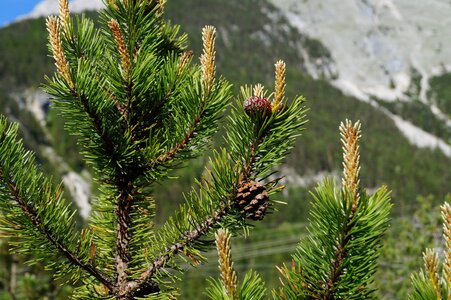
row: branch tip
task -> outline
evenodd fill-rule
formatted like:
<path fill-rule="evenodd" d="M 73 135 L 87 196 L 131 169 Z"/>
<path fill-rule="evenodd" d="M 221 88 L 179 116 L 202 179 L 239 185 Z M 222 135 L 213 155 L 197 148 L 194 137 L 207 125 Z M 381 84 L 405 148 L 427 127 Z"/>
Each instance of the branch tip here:
<path fill-rule="evenodd" d="M 183 53 L 180 58 L 179 61 L 178 75 L 180 76 L 183 71 L 189 63 L 193 55 L 193 51 L 187 51 Z"/>
<path fill-rule="evenodd" d="M 203 49 L 203 53 L 200 58 L 202 73 L 202 79 L 204 87 L 204 92 L 206 96 L 208 96 L 213 86 L 215 78 L 215 57 L 216 53 L 215 48 L 216 28 L 212 26 L 205 26 L 202 31 Z"/>
<path fill-rule="evenodd" d="M 61 32 L 61 26 L 60 22 L 58 18 L 54 16 L 49 16 L 46 21 L 47 30 L 49 34 L 49 40 L 53 56 L 55 60 L 55 65 L 57 68 L 58 73 L 62 76 L 72 90 L 74 86 L 70 73 L 69 65 L 67 61 L 63 50 L 61 38 L 60 34 Z"/>
<path fill-rule="evenodd" d="M 273 104 L 272 108 L 273 112 L 277 111 L 279 110 L 285 96 L 286 78 L 286 65 L 284 61 L 280 60 L 276 62 L 275 67 L 275 95 Z"/>
<path fill-rule="evenodd" d="M 352 195 L 353 203 L 353 207 L 356 207 L 360 199 L 360 196 L 358 192 L 360 180 L 359 178 L 360 168 L 360 164 L 359 141 L 361 137 L 361 124 L 359 120 L 353 124 L 350 120 L 346 119 L 346 121 L 341 123 L 339 128 L 340 130 L 341 141 L 343 145 L 343 179 L 342 177 L 343 188 Z"/>
<path fill-rule="evenodd" d="M 227 229 L 219 229 L 215 236 L 215 240 L 218 253 L 219 269 L 220 270 L 222 279 L 228 295 L 233 299 L 238 299 L 237 288 L 237 276 L 235 271 L 233 265 L 231 254 L 231 247 L 230 243 L 231 235 Z"/>
<path fill-rule="evenodd" d="M 68 0 L 60 0 L 59 3 L 59 19 L 61 26 L 62 29 L 65 30 L 69 20 L 70 15 L 69 12 L 69 7 Z"/>
<path fill-rule="evenodd" d="M 441 296 L 440 281 L 438 273 L 439 264 L 438 257 L 437 253 L 432 249 L 426 249 L 426 250 L 423 254 L 424 265 L 427 276 L 432 284 L 436 293 L 437 297 L 437 299 L 442 299 Z"/>
<path fill-rule="evenodd" d="M 265 96 L 264 95 L 264 86 L 262 84 L 258 83 L 258 84 L 254 86 L 253 91 L 254 96 L 261 97 Z"/>
<path fill-rule="evenodd" d="M 451 205 L 446 201 L 441 207 L 442 211 L 443 227 L 444 232 L 443 234 L 445 242 L 445 251 L 444 249 L 445 254 L 444 267 L 443 271 L 444 273 L 445 281 L 449 283 L 448 286 L 448 298 L 451 299 Z"/>
<path fill-rule="evenodd" d="M 126 77 L 128 77 L 130 72 L 131 66 L 131 61 L 130 56 L 128 52 L 127 46 L 119 24 L 116 20 L 112 19 L 108 22 L 108 25 L 113 34 L 115 40 L 117 45 L 121 60 L 121 65 L 124 73 Z"/>

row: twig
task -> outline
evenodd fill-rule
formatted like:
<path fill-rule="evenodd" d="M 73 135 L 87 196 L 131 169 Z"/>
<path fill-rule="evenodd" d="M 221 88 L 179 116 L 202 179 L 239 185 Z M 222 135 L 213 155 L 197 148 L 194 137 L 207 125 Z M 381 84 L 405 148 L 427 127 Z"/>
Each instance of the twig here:
<path fill-rule="evenodd" d="M 80 258 L 74 253 L 60 240 L 50 231 L 38 216 L 37 212 L 27 202 L 27 201 L 22 198 L 18 189 L 15 183 L 10 179 L 9 179 L 7 183 L 9 189 L 14 199 L 18 204 L 24 213 L 40 233 L 45 236 L 50 243 L 73 264 L 83 269 L 98 280 L 107 287 L 111 290 L 113 286 L 109 278 L 100 271 L 94 267 L 91 263 L 86 263 L 82 262 Z"/>

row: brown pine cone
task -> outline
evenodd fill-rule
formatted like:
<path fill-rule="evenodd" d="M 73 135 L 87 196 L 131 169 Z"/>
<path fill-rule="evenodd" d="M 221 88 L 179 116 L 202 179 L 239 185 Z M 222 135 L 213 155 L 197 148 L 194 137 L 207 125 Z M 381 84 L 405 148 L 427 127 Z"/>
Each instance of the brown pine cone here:
<path fill-rule="evenodd" d="M 252 180 L 248 180 L 240 183 L 238 188 L 238 192 L 235 201 L 235 207 L 241 211 L 244 215 L 246 219 L 257 220 L 262 220 L 266 213 L 269 203 L 268 204 L 269 197 L 266 191 L 265 186 L 258 183 Z"/>

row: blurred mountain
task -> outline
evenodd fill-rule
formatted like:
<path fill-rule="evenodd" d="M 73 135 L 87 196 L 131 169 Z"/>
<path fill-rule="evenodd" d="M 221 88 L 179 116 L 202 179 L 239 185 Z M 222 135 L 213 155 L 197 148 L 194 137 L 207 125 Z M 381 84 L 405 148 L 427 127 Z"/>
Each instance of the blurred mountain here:
<path fill-rule="evenodd" d="M 451 98 L 443 98 L 443 89 L 448 89 L 441 83 L 444 74 L 448 74 L 451 69 L 451 48 L 449 24 L 451 20 L 448 13 L 451 8 L 451 2 L 444 0 L 415 1 L 407 0 L 354 0 L 346 1 L 328 0 L 324 1 L 270 0 L 273 4 L 282 10 L 290 24 L 301 32 L 323 43 L 330 52 L 333 62 L 329 69 L 336 71 L 327 78 L 335 86 L 347 94 L 377 106 L 382 106 L 384 112 L 394 120 L 397 126 L 411 142 L 421 147 L 439 147 L 447 156 L 451 156 Z M 314 70 L 310 75 L 318 77 Z"/>
<path fill-rule="evenodd" d="M 444 0 L 412 1 L 408 0 L 360 0 L 342 1 L 330 0 L 320 1 L 270 0 L 278 7 L 283 10 L 291 24 L 302 32 L 320 40 L 332 53 L 337 71 L 335 84 L 363 99 L 373 96 L 386 100 L 394 100 L 407 97 L 406 93 L 410 85 L 415 71 L 421 75 L 421 101 L 427 101 L 428 80 L 433 76 L 444 72 L 451 67 L 451 49 L 449 39 L 450 32 L 447 25 L 451 22 L 448 12 L 451 8 L 451 2 Z"/>
<path fill-rule="evenodd" d="M 412 1 L 408 0 L 395 1 L 391 0 L 356 0 L 346 1 L 328 0 L 324 1 L 268 0 L 279 9 L 262 12 L 270 18 L 282 12 L 290 26 L 312 40 L 318 41 L 322 48 L 313 48 L 302 41 L 291 41 L 289 46 L 295 48 L 304 59 L 304 67 L 313 78 L 324 78 L 346 94 L 370 103 L 382 111 L 393 120 L 398 128 L 411 143 L 419 147 L 439 148 L 446 156 L 451 157 L 451 102 L 446 95 L 451 93 L 451 88 L 444 84 L 451 69 L 451 45 L 448 37 L 450 33 L 447 25 L 451 22 L 447 12 L 451 7 L 451 3 L 446 0 Z M 58 13 L 58 0 L 42 0 L 30 14 L 21 18 L 38 17 Z M 103 5 L 102 0 L 75 0 L 70 3 L 72 12 L 100 9 Z M 324 48 L 329 55 L 324 56 Z M 205 7 L 212 5 L 203 3 Z"/>
<path fill-rule="evenodd" d="M 287 186 L 305 186 L 326 175 L 340 174 L 340 149 L 337 133 L 337 125 L 346 118 L 362 120 L 364 133 L 362 149 L 363 169 L 363 184 L 370 189 L 385 183 L 394 189 L 394 196 L 398 203 L 397 210 L 410 205 L 418 194 L 438 193 L 442 196 L 449 192 L 449 180 L 451 180 L 449 144 L 442 140 L 439 145 L 445 146 L 438 149 L 434 143 L 421 145 L 426 147 L 417 147 L 428 137 L 436 142 L 436 136 L 449 134 L 449 127 L 436 119 L 428 107 L 418 106 L 413 91 L 411 99 L 398 101 L 413 103 L 411 107 L 403 107 L 398 114 L 383 105 L 388 102 L 370 99 L 366 101 L 348 94 L 334 85 L 337 74 L 337 70 L 333 52 L 324 42 L 301 30 L 292 24 L 291 15 L 269 2 L 253 0 L 243 1 L 198 0 L 182 1 L 168 1 L 167 14 L 169 18 L 182 25 L 182 29 L 189 33 L 190 42 L 196 53 L 200 53 L 200 32 L 203 25 L 212 24 L 218 28 L 218 70 L 233 82 L 240 84 L 260 82 L 269 86 L 273 86 L 273 62 L 280 58 L 284 59 L 288 66 L 288 93 L 292 96 L 299 93 L 307 97 L 307 104 L 310 108 L 308 127 L 292 155 L 288 158 L 284 173 L 290 175 L 285 179 L 291 182 Z M 414 132 L 423 135 L 415 135 L 417 143 L 405 136 Z M 422 129 L 407 118 L 411 116 L 421 124 Z M 301 203 L 298 213 L 305 207 Z M 397 105 L 396 101 L 387 103 Z M 296 1 L 301 4 L 306 1 Z"/>

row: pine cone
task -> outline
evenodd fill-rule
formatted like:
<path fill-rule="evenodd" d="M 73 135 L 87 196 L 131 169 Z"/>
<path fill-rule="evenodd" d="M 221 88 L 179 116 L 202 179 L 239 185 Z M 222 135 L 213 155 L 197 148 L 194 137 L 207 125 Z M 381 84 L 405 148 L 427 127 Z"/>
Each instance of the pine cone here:
<path fill-rule="evenodd" d="M 266 98 L 262 98 L 257 96 L 251 96 L 244 102 L 243 106 L 246 113 L 249 116 L 254 120 L 257 120 L 262 119 L 266 117 L 270 117 L 272 113 L 272 104 L 270 100 Z"/>
<path fill-rule="evenodd" d="M 239 184 L 238 191 L 237 195 L 235 199 L 235 207 L 241 211 L 245 216 L 246 219 L 257 220 L 261 220 L 264 218 L 267 209 L 269 205 L 268 200 L 269 198 L 265 186 L 258 183 L 252 180 L 247 180 Z"/>

